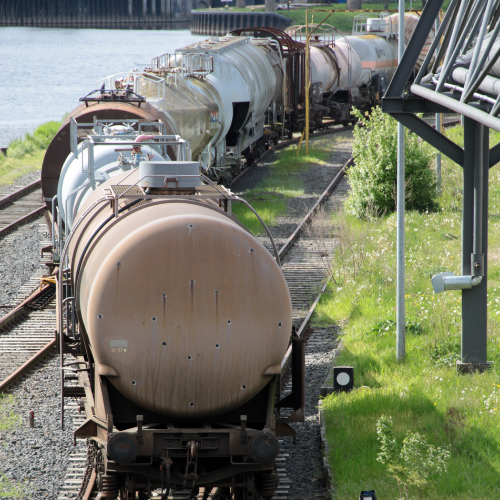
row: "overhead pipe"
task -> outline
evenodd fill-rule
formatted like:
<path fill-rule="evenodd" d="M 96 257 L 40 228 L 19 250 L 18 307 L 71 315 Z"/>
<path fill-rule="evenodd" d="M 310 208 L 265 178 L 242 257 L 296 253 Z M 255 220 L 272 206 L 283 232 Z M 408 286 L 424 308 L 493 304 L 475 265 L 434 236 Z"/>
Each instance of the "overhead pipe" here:
<path fill-rule="evenodd" d="M 412 84 L 409 90 L 414 94 L 446 107 L 455 112 L 461 114 L 481 123 L 488 127 L 500 132 L 500 120 L 481 110 L 464 103 L 462 103 L 450 97 L 425 87 L 424 86 Z"/>

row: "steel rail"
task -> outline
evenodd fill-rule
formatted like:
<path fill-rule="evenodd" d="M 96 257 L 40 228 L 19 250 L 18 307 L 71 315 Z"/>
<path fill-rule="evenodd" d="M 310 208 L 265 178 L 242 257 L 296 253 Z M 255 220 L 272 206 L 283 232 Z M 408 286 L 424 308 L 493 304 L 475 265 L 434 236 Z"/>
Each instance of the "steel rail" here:
<path fill-rule="evenodd" d="M 284 244 L 280 250 L 279 254 L 281 259 L 287 253 L 317 210 L 330 196 L 343 178 L 347 169 L 353 164 L 354 158 L 350 157 L 344 164 L 317 201 L 298 225 L 292 234 Z M 326 279 L 319 292 L 296 333 L 297 337 L 301 338 L 304 331 L 315 309 L 328 285 L 328 281 Z M 292 345 L 290 344 L 281 363 L 281 373 L 285 371 L 291 359 Z"/>
<path fill-rule="evenodd" d="M 40 299 L 51 286 L 52 285 L 44 285 L 36 290 L 22 302 L 4 316 L 0 318 L 0 332 L 5 329 L 9 327 L 11 323 L 16 321 L 20 317 L 27 313 L 30 306 Z"/>
<path fill-rule="evenodd" d="M 21 205 L 16 205 L 15 202 L 31 194 L 35 191 L 41 188 L 41 180 L 37 180 L 7 195 L 0 199 L 0 211 L 8 212 L 9 209 L 14 208 L 14 211 L 20 208 L 24 211 L 33 207 L 24 207 Z M 45 205 L 40 201 L 39 206 L 35 209 L 26 214 L 22 215 L 20 218 L 18 214 L 11 214 L 13 221 L 0 229 L 0 238 L 20 226 L 24 223 L 42 216 L 45 211 Z M 36 202 L 31 205 L 35 205 Z"/>
<path fill-rule="evenodd" d="M 7 314 L 0 318 L 0 332 L 9 328 L 28 313 L 30 307 L 34 305 L 37 301 L 43 298 L 47 291 L 52 287 L 49 283 L 40 287 Z M 0 382 L 0 392 L 4 391 L 6 387 L 26 371 L 43 356 L 49 353 L 56 344 L 56 339 L 54 338 L 46 344 L 30 358 L 17 368 L 8 376 Z M 26 340 L 24 339 L 19 339 L 19 344 Z"/>
<path fill-rule="evenodd" d="M 306 215 L 299 224 L 291 235 L 286 241 L 278 252 L 280 258 L 286 253 L 296 240 L 303 229 L 309 222 L 314 214 L 317 210 L 331 194 L 335 188 L 337 186 L 344 176 L 347 168 L 353 164 L 353 157 L 351 157 L 341 168 L 334 178 Z"/>
<path fill-rule="evenodd" d="M 28 221 L 39 217 L 44 214 L 47 206 L 44 205 L 25 215 L 4 227 L 0 231 L 0 237 L 15 229 L 24 223 Z"/>
<path fill-rule="evenodd" d="M 0 209 L 5 205 L 11 203 L 19 198 L 24 196 L 41 187 L 41 179 L 40 179 L 9 194 L 0 199 Z"/>
<path fill-rule="evenodd" d="M 54 338 L 30 358 L 19 367 L 10 375 L 0 382 L 0 393 L 4 391 L 8 386 L 20 376 L 26 372 L 29 368 L 41 358 L 46 355 L 49 354 L 52 348 L 56 346 L 57 340 Z"/>

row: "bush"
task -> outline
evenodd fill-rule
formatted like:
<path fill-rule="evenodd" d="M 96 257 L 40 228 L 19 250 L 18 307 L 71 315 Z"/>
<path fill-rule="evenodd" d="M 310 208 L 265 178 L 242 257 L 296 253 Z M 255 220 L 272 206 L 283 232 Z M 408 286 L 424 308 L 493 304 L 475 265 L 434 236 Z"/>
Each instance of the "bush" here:
<path fill-rule="evenodd" d="M 396 206 L 397 156 L 397 122 L 390 116 L 382 112 L 380 107 L 375 107 L 368 120 L 357 110 L 352 111 L 359 120 L 354 130 L 354 138 L 353 153 L 355 164 L 347 173 L 351 190 L 345 204 L 345 210 L 350 214 L 359 218 L 365 218 L 368 208 L 371 213 L 385 214 L 395 211 Z M 423 211 L 427 210 L 431 211 L 437 208 L 437 194 L 435 176 L 430 166 L 432 158 L 432 149 L 421 142 L 415 134 L 405 130 L 405 172 L 406 194 L 406 209 Z"/>

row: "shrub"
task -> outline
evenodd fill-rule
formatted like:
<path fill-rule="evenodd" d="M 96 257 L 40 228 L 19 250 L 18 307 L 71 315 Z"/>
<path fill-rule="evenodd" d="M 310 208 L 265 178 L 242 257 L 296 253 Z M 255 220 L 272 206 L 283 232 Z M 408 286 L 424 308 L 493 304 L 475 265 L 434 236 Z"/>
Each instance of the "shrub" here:
<path fill-rule="evenodd" d="M 390 116 L 382 112 L 380 107 L 375 107 L 368 120 L 357 110 L 352 111 L 359 120 L 354 129 L 353 155 L 356 163 L 347 172 L 351 189 L 344 207 L 348 213 L 359 218 L 365 218 L 367 207 L 371 207 L 374 213 L 390 213 L 396 209 L 397 153 L 397 122 Z M 437 194 L 435 177 L 430 165 L 432 158 L 432 149 L 420 141 L 417 135 L 405 130 L 405 164 L 406 208 L 421 211 L 437 209 Z"/>
<path fill-rule="evenodd" d="M 410 490 L 415 489 L 419 494 L 420 500 L 422 500 L 424 491 L 429 488 L 433 479 L 446 472 L 451 452 L 446 448 L 435 447 L 427 442 L 424 436 L 408 431 L 403 441 L 401 451 L 397 442 L 392 418 L 382 415 L 377 422 L 377 437 L 380 444 L 380 450 L 377 460 L 386 466 L 389 474 L 396 479 L 399 487 L 404 493 L 407 500 L 409 499 Z"/>

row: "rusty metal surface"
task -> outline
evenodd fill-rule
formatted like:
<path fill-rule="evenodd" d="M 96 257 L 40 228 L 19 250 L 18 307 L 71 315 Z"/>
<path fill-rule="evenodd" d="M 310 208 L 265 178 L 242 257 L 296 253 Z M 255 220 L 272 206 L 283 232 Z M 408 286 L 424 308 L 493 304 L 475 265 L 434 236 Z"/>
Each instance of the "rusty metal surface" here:
<path fill-rule="evenodd" d="M 45 204 L 27 214 L 15 220 L 15 221 L 0 229 L 0 237 L 15 229 L 20 225 L 26 222 L 36 218 L 42 216 L 46 209 Z"/>
<path fill-rule="evenodd" d="M 0 199 L 0 209 L 6 205 L 11 203 L 21 197 L 41 187 L 41 180 L 38 180 L 24 187 L 1 198 Z"/>
<path fill-rule="evenodd" d="M 307 224 L 312 216 L 326 199 L 329 197 L 333 190 L 338 184 L 344 176 L 347 168 L 352 165 L 353 161 L 352 156 L 343 166 L 310 210 L 281 248 L 279 252 L 280 257 L 282 257 L 297 238 L 305 225 Z"/>
<path fill-rule="evenodd" d="M 13 382 L 16 378 L 24 373 L 28 368 L 45 355 L 50 353 L 52 349 L 56 346 L 56 340 L 55 338 L 48 343 L 34 355 L 24 363 L 18 368 L 10 375 L 2 381 L 0 383 L 0 392 L 4 391 L 9 384 Z"/>
<path fill-rule="evenodd" d="M 0 331 L 1 331 L 7 328 L 13 323 L 19 320 L 19 318 L 26 314 L 31 306 L 44 297 L 52 287 L 51 285 L 43 285 L 42 287 L 34 292 L 21 303 L 4 316 L 0 318 Z"/>
<path fill-rule="evenodd" d="M 87 107 L 83 103 L 74 109 L 65 119 L 55 137 L 47 149 L 42 166 L 42 190 L 44 198 L 52 198 L 56 193 L 61 169 L 70 151 L 70 118 L 74 118 L 79 123 L 92 123 L 94 115 L 99 119 L 109 119 L 115 121 L 122 119 L 142 119 L 148 121 L 161 121 L 166 124 L 166 134 L 174 134 L 175 132 L 165 115 L 149 104 L 143 103 L 140 108 L 132 104 L 114 102 L 91 105 Z M 169 155 L 171 159 L 175 159 L 174 151 L 169 148 Z M 51 204 L 47 201 L 47 208 L 51 210 Z"/>

